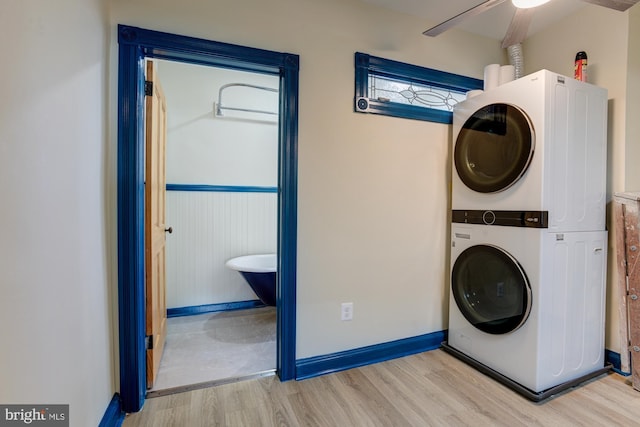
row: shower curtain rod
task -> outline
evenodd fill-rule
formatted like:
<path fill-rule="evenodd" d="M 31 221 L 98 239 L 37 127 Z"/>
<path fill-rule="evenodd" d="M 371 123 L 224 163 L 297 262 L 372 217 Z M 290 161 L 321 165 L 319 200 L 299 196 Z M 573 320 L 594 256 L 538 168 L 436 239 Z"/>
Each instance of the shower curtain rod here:
<path fill-rule="evenodd" d="M 246 112 L 266 114 L 272 115 L 276 115 L 279 113 L 269 111 L 252 109 L 233 107 L 227 107 L 222 105 L 222 93 L 224 89 L 231 87 L 246 87 L 272 92 L 277 92 L 280 90 L 268 87 L 244 83 L 230 83 L 224 85 L 219 88 L 218 103 L 215 103 L 215 116 L 223 116 L 222 110 L 229 110 Z"/>

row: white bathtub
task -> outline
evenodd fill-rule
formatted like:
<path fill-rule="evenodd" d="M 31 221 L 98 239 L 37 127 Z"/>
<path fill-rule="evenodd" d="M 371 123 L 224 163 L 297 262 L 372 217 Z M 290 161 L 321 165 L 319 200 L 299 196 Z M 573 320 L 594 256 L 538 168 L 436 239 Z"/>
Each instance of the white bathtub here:
<path fill-rule="evenodd" d="M 226 266 L 231 269 L 237 271 L 244 272 L 261 273 L 276 272 L 277 268 L 277 254 L 257 254 L 255 255 L 250 255 L 238 257 L 231 259 L 226 262 Z"/>
<path fill-rule="evenodd" d="M 231 259 L 226 262 L 226 266 L 231 269 L 237 271 L 241 274 L 258 297 L 264 304 L 274 306 L 276 305 L 276 292 L 277 254 L 258 254 L 238 257 Z"/>

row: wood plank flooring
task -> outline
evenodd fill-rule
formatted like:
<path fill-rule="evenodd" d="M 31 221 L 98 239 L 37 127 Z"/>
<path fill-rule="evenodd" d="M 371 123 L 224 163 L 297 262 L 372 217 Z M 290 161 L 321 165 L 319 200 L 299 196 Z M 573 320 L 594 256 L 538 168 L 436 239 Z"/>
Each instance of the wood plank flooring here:
<path fill-rule="evenodd" d="M 531 402 L 441 350 L 428 352 L 301 381 L 280 382 L 277 377 L 268 377 L 149 399 L 141 412 L 127 416 L 123 425 L 127 427 L 142 426 L 336 426 L 342 427 L 355 426 L 528 426 L 640 426 L 640 393 L 632 388 L 628 379 L 617 374 L 606 374 L 540 403 Z"/>

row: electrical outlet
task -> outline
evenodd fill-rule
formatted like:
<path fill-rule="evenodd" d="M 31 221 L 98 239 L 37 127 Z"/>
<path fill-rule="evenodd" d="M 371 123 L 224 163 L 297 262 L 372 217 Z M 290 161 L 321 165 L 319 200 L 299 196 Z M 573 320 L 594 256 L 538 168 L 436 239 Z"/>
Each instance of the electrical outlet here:
<path fill-rule="evenodd" d="M 346 303 L 342 303 L 341 306 L 341 320 L 344 321 L 349 321 L 353 319 L 353 304 L 352 302 L 348 302 Z"/>

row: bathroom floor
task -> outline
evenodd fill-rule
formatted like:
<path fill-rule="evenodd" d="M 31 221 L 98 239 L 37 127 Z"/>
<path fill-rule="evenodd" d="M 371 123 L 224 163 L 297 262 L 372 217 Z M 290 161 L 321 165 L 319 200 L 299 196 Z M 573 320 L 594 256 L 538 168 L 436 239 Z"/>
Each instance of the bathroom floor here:
<path fill-rule="evenodd" d="M 204 383 L 213 383 L 261 374 L 276 368 L 276 307 L 262 307 L 243 310 L 210 313 L 167 319 L 167 338 L 158 376 L 153 388 L 149 392 L 149 397 L 187 390 Z"/>

